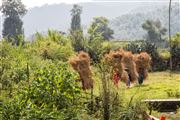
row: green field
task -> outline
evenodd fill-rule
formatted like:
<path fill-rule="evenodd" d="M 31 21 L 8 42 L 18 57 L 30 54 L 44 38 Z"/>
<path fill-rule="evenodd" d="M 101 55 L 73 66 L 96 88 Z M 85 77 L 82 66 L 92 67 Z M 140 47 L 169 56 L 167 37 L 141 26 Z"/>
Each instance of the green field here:
<path fill-rule="evenodd" d="M 167 72 L 154 72 L 149 74 L 149 78 L 145 81 L 143 85 L 135 87 L 132 88 L 126 91 L 127 96 L 131 95 L 132 94 L 136 94 L 142 96 L 142 97 L 147 99 L 158 98 L 158 99 L 163 98 L 180 98 L 180 73 L 178 72 L 171 73 Z"/>
<path fill-rule="evenodd" d="M 121 82 L 119 85 L 119 88 L 115 89 L 119 91 L 120 97 L 123 97 L 123 101 L 129 102 L 132 97 L 133 97 L 133 100 L 136 101 L 148 99 L 180 99 L 180 72 L 174 72 L 165 71 L 161 72 L 153 72 L 149 73 L 148 79 L 144 81 L 143 85 L 136 85 L 130 88 L 126 88 L 126 87 L 125 83 Z M 156 118 L 160 118 L 161 115 L 165 115 L 166 116 L 168 120 L 179 120 L 179 112 L 178 114 L 160 113 L 156 111 L 153 111 L 152 115 L 158 117 Z M 95 92 L 96 95 L 100 94 L 99 93 L 99 87 L 101 83 L 102 82 L 96 81 Z M 116 88 L 115 85 L 114 87 Z M 113 89 L 115 88 L 111 88 Z"/>
<path fill-rule="evenodd" d="M 126 88 L 125 83 L 121 82 L 119 85 L 119 91 L 124 91 L 124 95 L 128 98 L 134 95 L 143 99 L 157 99 L 174 98 L 180 98 L 180 72 L 174 72 L 170 73 L 169 71 L 164 71 L 166 72 L 153 72 L 149 73 L 149 74 L 148 78 L 144 81 L 143 85 L 136 85 L 130 88 Z M 98 89 L 99 85 L 97 84 L 102 84 L 98 81 L 96 81 L 95 91 L 97 91 L 94 93 L 98 94 Z"/>

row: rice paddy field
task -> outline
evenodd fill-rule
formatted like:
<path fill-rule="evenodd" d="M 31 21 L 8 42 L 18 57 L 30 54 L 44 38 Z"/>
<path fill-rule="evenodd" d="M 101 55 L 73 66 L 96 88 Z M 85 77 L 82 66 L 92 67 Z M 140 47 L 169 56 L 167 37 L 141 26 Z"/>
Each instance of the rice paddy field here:
<path fill-rule="evenodd" d="M 138 98 L 147 99 L 180 99 L 180 72 L 154 72 L 149 74 L 149 78 L 145 81 L 143 85 L 131 88 L 130 89 L 125 91 L 125 93 L 127 96 L 128 97 L 132 95 L 132 94 L 136 94 L 137 99 Z M 180 118 L 180 114 L 166 113 L 159 113 L 155 111 L 153 111 L 152 114 L 158 118 L 160 118 L 161 115 L 165 115 L 166 116 L 168 120 L 179 120 Z"/>
<path fill-rule="evenodd" d="M 176 72 L 165 71 L 161 72 L 150 72 L 148 78 L 149 79 L 146 79 L 142 85 L 134 85 L 133 87 L 129 88 L 126 87 L 125 83 L 121 82 L 119 83 L 118 90 L 121 98 L 122 96 L 125 101 L 131 101 L 129 100 L 133 97 L 134 100 L 138 100 L 155 99 L 180 99 L 180 72 Z M 159 118 L 163 115 L 166 116 L 167 120 L 179 120 L 180 114 L 179 114 L 180 111 L 178 110 L 179 112 L 175 113 L 160 113 L 156 111 L 153 111 L 152 114 L 154 116 L 158 118 Z M 95 94 L 98 95 L 99 93 L 99 85 L 102 82 L 96 81 Z"/>
<path fill-rule="evenodd" d="M 153 73 L 149 73 L 149 77 L 148 78 L 143 84 L 144 85 L 134 87 L 129 89 L 130 90 L 126 90 L 126 93 L 127 95 L 136 94 L 143 97 L 147 99 L 153 99 L 158 98 L 156 99 L 171 98 L 180 98 L 180 72 L 171 72 L 173 73 L 167 72 L 151 72 Z"/>

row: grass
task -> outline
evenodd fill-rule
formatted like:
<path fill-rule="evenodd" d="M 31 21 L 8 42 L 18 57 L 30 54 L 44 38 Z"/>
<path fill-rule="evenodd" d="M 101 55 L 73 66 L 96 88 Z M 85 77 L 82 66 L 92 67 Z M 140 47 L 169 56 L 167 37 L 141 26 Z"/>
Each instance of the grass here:
<path fill-rule="evenodd" d="M 142 85 L 137 85 L 131 88 L 127 89 L 124 82 L 123 84 L 122 81 L 119 85 L 119 90 L 124 91 L 124 95 L 128 100 L 131 96 L 135 95 L 137 98 L 148 99 L 157 99 L 174 98 L 180 98 L 180 72 L 174 72 L 170 73 L 169 71 L 164 71 L 166 72 L 153 72 L 149 73 L 147 80 L 146 79 Z M 96 78 L 94 91 L 97 96 L 99 93 L 99 87 L 101 83 L 99 79 L 97 78 Z"/>
<path fill-rule="evenodd" d="M 139 97 L 146 99 L 155 99 L 172 98 L 180 98 L 180 72 L 175 72 L 170 74 L 169 72 L 153 72 L 155 73 L 150 73 L 148 79 L 140 86 L 136 86 L 125 91 L 125 94 L 127 97 L 133 95 L 131 94 L 136 94 L 138 98 Z"/>
<path fill-rule="evenodd" d="M 126 46 L 131 42 L 128 41 L 111 41 L 109 42 L 111 46 L 111 47 L 113 50 L 125 47 Z"/>
<path fill-rule="evenodd" d="M 131 88 L 127 89 L 125 84 L 121 82 L 119 85 L 119 89 L 118 89 L 120 94 L 124 94 L 120 97 L 124 97 L 123 99 L 128 102 L 132 96 L 134 96 L 134 100 L 153 99 L 167 99 L 176 98 L 180 99 L 180 72 L 174 72 L 170 73 L 169 71 L 165 71 L 163 72 L 153 72 L 149 73 L 148 79 L 144 81 L 143 85 L 137 85 Z M 178 116 L 177 114 L 161 113 L 154 111 L 153 111 L 152 115 L 157 116 L 155 117 L 160 118 L 161 115 L 165 115 L 167 119 L 168 120 L 179 120 Z M 100 94 L 99 93 L 99 87 L 101 83 L 100 80 L 96 79 L 95 84 L 95 88 L 94 90 L 96 95 Z M 147 112 L 149 112 L 148 110 Z"/>

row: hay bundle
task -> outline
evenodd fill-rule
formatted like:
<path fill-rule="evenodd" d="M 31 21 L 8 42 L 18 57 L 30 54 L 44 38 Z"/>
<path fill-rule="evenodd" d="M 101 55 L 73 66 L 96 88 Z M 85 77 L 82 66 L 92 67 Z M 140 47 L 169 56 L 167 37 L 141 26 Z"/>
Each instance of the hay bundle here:
<path fill-rule="evenodd" d="M 133 58 L 136 64 L 136 68 L 139 75 L 143 75 L 143 78 L 146 79 L 148 75 L 148 70 L 150 67 L 151 58 L 149 54 L 145 52 L 141 52 L 140 54 L 135 54 Z"/>
<path fill-rule="evenodd" d="M 125 81 L 123 82 L 127 82 L 129 78 L 128 77 L 127 72 L 125 70 L 124 64 L 122 63 L 123 53 L 121 53 L 117 51 L 110 51 L 110 53 L 105 56 L 106 61 L 108 61 L 108 64 L 113 67 L 113 79 L 115 84 L 117 85 L 119 81 L 120 80 Z M 118 78 L 119 80 L 117 80 Z"/>
<path fill-rule="evenodd" d="M 133 54 L 131 52 L 122 50 L 121 48 L 119 51 L 119 53 L 121 53 L 122 54 L 123 52 L 122 64 L 124 64 L 126 70 L 127 69 L 129 74 L 129 78 L 131 82 L 134 82 L 138 80 L 138 74 L 136 68 L 136 64 L 133 59 Z"/>
<path fill-rule="evenodd" d="M 82 82 L 82 86 L 84 87 L 81 87 L 85 90 L 88 89 L 93 88 L 93 84 L 92 73 L 90 67 L 90 58 L 88 54 L 82 51 L 77 55 L 77 56 L 69 60 L 69 63 L 72 65 L 73 69 L 79 73 L 80 79 Z"/>

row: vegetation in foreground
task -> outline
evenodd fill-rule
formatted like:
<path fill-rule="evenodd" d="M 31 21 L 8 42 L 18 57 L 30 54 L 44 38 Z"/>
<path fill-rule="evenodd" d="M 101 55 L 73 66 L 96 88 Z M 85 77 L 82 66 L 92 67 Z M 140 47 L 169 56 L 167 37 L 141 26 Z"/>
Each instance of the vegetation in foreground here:
<path fill-rule="evenodd" d="M 166 29 L 162 27 L 160 21 L 150 21 L 149 19 L 142 26 L 147 31 L 146 40 L 136 43 L 123 44 L 123 46 L 117 46 L 117 44 L 113 45 L 109 40 L 112 39 L 113 31 L 108 27 L 108 20 L 104 17 L 97 17 L 93 19 L 93 21 L 88 30 L 89 38 L 84 36 L 81 26 L 80 16 L 82 12 L 82 8 L 78 5 L 74 5 L 70 15 L 72 15 L 71 29 L 70 34 L 65 35 L 58 31 L 49 30 L 46 35 L 43 35 L 36 33 L 35 37 L 33 41 L 25 41 L 23 34 L 22 22 L 20 18 L 27 12 L 20 0 L 17 1 L 4 0 L 1 9 L 6 18 L 4 23 L 3 36 L 4 39 L 0 42 L 1 63 L 0 63 L 0 116 L 3 120 L 32 120 L 43 119 L 71 120 L 70 119 L 78 120 L 78 119 L 104 119 L 104 120 L 141 120 L 147 119 L 147 106 L 140 101 L 147 98 L 179 98 L 179 72 L 176 73 L 171 73 L 171 77 L 167 72 L 154 72 L 154 71 L 167 70 L 169 69 L 169 63 L 172 62 L 172 66 L 174 69 L 171 70 L 179 70 L 180 33 L 177 33 L 168 41 L 165 36 Z M 113 85 L 111 69 L 102 59 L 107 52 L 114 50 L 114 47 L 116 45 L 116 49 L 123 48 L 134 53 L 148 52 L 152 57 L 152 67 L 149 79 L 143 85 L 127 89 L 124 86 L 122 82 L 120 85 L 119 88 Z M 95 80 L 95 86 L 94 89 L 83 91 L 82 85 L 78 82 L 79 78 L 78 74 L 72 69 L 67 61 L 81 51 L 88 53 L 91 59 L 89 59 L 88 66 L 92 66 L 93 78 Z M 159 51 L 163 51 L 168 52 L 168 54 L 160 54 Z M 12 31 L 9 31 L 9 28 L 13 27 Z M 10 21 L 15 24 L 10 24 Z M 170 48 L 167 47 L 167 45 L 170 45 Z M 15 27 L 11 25 L 17 25 Z"/>

